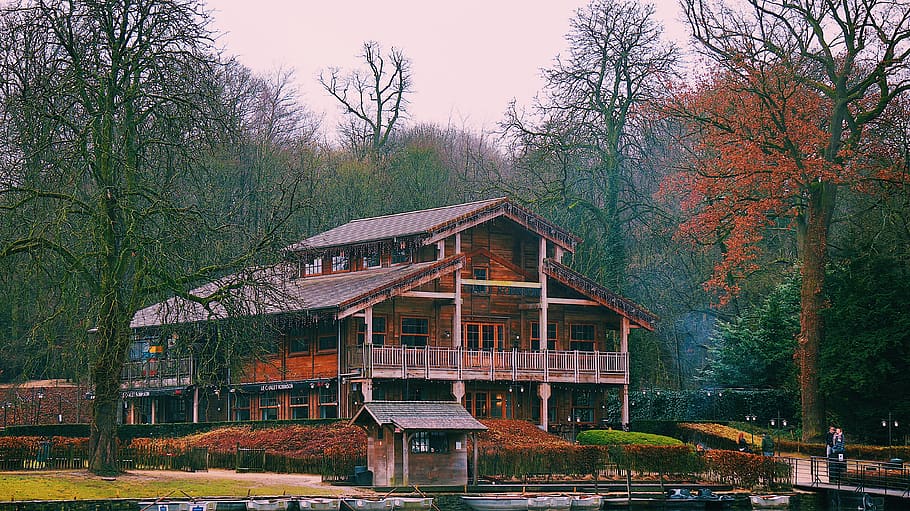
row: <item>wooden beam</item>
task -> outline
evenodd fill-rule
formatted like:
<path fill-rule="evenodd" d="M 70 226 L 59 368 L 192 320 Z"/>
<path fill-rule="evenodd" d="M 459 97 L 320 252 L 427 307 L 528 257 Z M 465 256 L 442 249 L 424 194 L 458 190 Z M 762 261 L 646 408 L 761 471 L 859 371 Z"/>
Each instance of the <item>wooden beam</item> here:
<path fill-rule="evenodd" d="M 530 288 L 541 288 L 541 284 L 537 282 L 511 281 L 493 280 L 471 279 L 461 279 L 462 284 L 467 285 L 492 286 L 493 287 L 507 287 Z"/>
<path fill-rule="evenodd" d="M 455 292 L 440 292 L 418 291 L 409 291 L 401 294 L 404 297 L 421 298 L 440 299 L 444 299 L 455 300 Z"/>
<path fill-rule="evenodd" d="M 597 302 L 592 300 L 582 299 L 558 298 L 548 297 L 548 304 L 567 305 L 590 306 L 601 306 L 601 304 Z"/>

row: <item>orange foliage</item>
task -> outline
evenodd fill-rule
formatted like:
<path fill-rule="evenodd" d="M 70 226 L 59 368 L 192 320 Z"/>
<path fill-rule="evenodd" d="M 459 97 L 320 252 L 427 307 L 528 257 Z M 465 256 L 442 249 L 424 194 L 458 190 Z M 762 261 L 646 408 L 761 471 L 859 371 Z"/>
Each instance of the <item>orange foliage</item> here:
<path fill-rule="evenodd" d="M 704 287 L 720 292 L 722 303 L 738 292 L 737 281 L 758 269 L 761 242 L 768 227 L 785 227 L 801 214 L 809 188 L 823 182 L 838 185 L 859 183 L 862 179 L 861 170 L 869 176 L 877 171 L 858 164 L 850 150 L 841 148 L 836 155 L 829 154 L 832 137 L 828 124 L 833 107 L 831 102 L 794 77 L 787 69 L 770 67 L 760 69 L 744 69 L 738 73 L 717 71 L 692 88 L 685 89 L 675 96 L 669 109 L 677 115 L 695 121 L 693 169 L 673 175 L 663 186 L 661 194 L 676 196 L 689 217 L 678 229 L 678 236 L 703 247 L 722 243 L 722 259 L 715 267 L 714 276 Z"/>
<path fill-rule="evenodd" d="M 510 448 L 534 446 L 539 448 L 556 447 L 564 447 L 571 444 L 563 438 L 547 433 L 528 421 L 500 419 L 480 419 L 481 423 L 487 426 L 488 430 L 478 435 L 478 445 L 483 449 L 495 447 Z"/>

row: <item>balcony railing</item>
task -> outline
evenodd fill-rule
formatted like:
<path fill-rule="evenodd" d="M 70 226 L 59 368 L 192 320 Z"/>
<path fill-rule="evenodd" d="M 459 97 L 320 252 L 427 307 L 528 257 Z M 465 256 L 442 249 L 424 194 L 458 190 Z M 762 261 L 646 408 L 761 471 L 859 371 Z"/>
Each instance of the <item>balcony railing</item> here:
<path fill-rule="evenodd" d="M 351 368 L 362 369 L 364 376 L 372 378 L 406 378 L 450 380 L 525 381 L 587 383 L 610 383 L 619 384 L 627 382 L 628 360 L 627 353 L 612 352 L 558 351 L 517 351 L 473 350 L 458 348 L 433 347 L 371 346 L 365 344 L 361 353 L 354 352 L 348 361 Z"/>
<path fill-rule="evenodd" d="M 121 375 L 121 388 L 156 388 L 192 385 L 193 381 L 194 359 L 191 357 L 177 358 L 151 359 L 125 363 Z"/>

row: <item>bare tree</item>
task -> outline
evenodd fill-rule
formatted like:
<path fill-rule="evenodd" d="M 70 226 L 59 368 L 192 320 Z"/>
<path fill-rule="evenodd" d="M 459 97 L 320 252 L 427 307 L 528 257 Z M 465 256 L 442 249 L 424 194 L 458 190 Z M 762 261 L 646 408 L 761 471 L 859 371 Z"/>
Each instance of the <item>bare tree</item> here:
<path fill-rule="evenodd" d="M 71 2 L 64 0 L 35 0 L 0 9 L 0 114 L 8 124 L 0 144 L 3 148 L 0 210 L 5 225 L 16 226 L 0 233 L 0 257 L 29 257 L 40 267 L 66 270 L 46 273 L 62 280 L 43 284 L 63 290 L 61 302 L 48 304 L 48 314 L 69 315 L 80 328 L 71 333 L 89 363 L 96 398 L 93 402 L 90 469 L 97 473 L 118 473 L 116 440 L 121 371 L 131 339 L 130 322 L 136 309 L 174 293 L 209 311 L 230 290 L 255 277 L 255 272 L 239 272 L 198 296 L 186 291 L 191 285 L 217 278 L 257 261 L 270 246 L 290 212 L 295 182 L 285 181 L 273 212 L 252 231 L 242 232 L 241 205 L 208 202 L 219 195 L 210 188 L 219 169 L 205 161 L 213 145 L 228 142 L 234 129 L 224 108 L 224 69 L 213 49 L 206 16 L 196 0 L 118 0 L 110 2 Z M 202 258 L 199 246 L 212 247 Z"/>
<path fill-rule="evenodd" d="M 407 96 L 411 91 L 411 76 L 410 61 L 400 49 L 393 48 L 384 58 L 380 43 L 369 41 L 364 43 L 361 56 L 368 69 L 352 71 L 343 77 L 338 67 L 321 72 L 318 79 L 327 92 L 339 102 L 348 119 L 339 127 L 353 150 L 361 154 L 378 155 L 385 146 L 399 121 L 406 115 Z"/>
<path fill-rule="evenodd" d="M 595 0 L 575 13 L 568 36 L 569 55 L 557 57 L 553 66 L 544 72 L 547 82 L 543 97 L 535 107 L 529 121 L 513 106 L 504 124 L 506 133 L 513 136 L 517 159 L 536 201 L 577 208 L 584 223 L 592 225 L 588 239 L 604 243 L 577 254 L 575 264 L 617 289 L 622 289 L 626 260 L 622 228 L 630 206 L 623 204 L 624 192 L 630 191 L 622 176 L 629 171 L 628 159 L 634 156 L 633 143 L 648 103 L 662 94 L 669 79 L 673 77 L 678 55 L 675 46 L 662 40 L 663 27 L 655 20 L 654 7 L 627 0 L 618 2 Z"/>

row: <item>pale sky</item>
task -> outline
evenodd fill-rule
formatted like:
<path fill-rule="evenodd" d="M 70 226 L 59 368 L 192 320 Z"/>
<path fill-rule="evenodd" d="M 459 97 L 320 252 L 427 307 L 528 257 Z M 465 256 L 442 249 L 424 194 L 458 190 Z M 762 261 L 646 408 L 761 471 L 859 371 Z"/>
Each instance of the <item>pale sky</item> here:
<path fill-rule="evenodd" d="M 495 128 L 512 98 L 526 106 L 541 88 L 540 68 L 548 67 L 558 53 L 565 53 L 565 39 L 574 10 L 589 3 L 582 0 L 384 0 L 380 1 L 330 0 L 318 2 L 299 0 L 207 0 L 214 21 L 212 27 L 221 36 L 216 43 L 256 73 L 270 73 L 279 68 L 294 68 L 302 103 L 318 114 L 325 114 L 324 131 L 333 132 L 338 114 L 337 105 L 315 80 L 320 70 L 333 66 L 348 70 L 363 63 L 356 58 L 365 40 L 379 41 L 385 51 L 393 46 L 402 49 L 412 63 L 413 91 L 409 108 L 411 122 L 430 122 L 478 130 Z M 658 17 L 671 37 L 682 42 L 685 37 L 675 1 L 657 0 Z"/>

